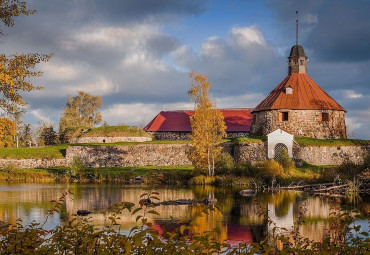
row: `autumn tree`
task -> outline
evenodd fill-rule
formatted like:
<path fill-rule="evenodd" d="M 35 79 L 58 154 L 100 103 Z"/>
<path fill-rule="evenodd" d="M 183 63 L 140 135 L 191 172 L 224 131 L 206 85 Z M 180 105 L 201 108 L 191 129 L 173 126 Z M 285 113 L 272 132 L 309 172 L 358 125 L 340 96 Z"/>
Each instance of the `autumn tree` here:
<path fill-rule="evenodd" d="M 23 54 L 13 54 L 9 56 L 0 53 L 0 113 L 12 117 L 21 114 L 25 112 L 26 103 L 23 99 L 21 92 L 28 92 L 42 89 L 42 86 L 35 86 L 31 81 L 32 78 L 41 76 L 43 72 L 35 70 L 37 63 L 49 61 L 53 54 L 26 53 L 28 54 L 21 53 Z M 22 15 L 30 15 L 35 13 L 35 10 L 29 10 L 27 7 L 27 3 L 17 0 L 0 0 L 0 18 L 4 25 L 11 27 L 14 25 L 14 17 Z M 2 31 L 0 27 L 0 32 L 2 35 Z"/>
<path fill-rule="evenodd" d="M 0 147 L 13 147 L 14 145 L 14 137 L 16 133 L 16 127 L 15 123 L 11 120 L 7 118 L 0 118 Z"/>
<path fill-rule="evenodd" d="M 101 122 L 102 118 L 101 114 L 97 109 L 102 106 L 102 98 L 99 96 L 93 96 L 85 92 L 80 91 L 78 95 L 74 97 L 68 96 L 66 105 L 64 108 L 64 112 L 60 120 L 60 128 L 59 133 L 63 132 L 66 128 L 71 127 L 84 126 L 88 127 L 92 127 Z"/>
<path fill-rule="evenodd" d="M 220 143 L 223 137 L 226 136 L 226 128 L 223 115 L 220 111 L 215 108 L 209 97 L 209 88 L 212 83 L 208 81 L 208 77 L 193 71 L 189 75 L 191 82 L 191 87 L 188 94 L 195 104 L 195 114 L 190 117 L 192 132 L 191 136 L 192 144 L 190 155 L 191 160 L 196 169 L 203 170 L 203 171 L 208 170 L 208 175 L 212 176 L 214 175 L 215 163 L 222 149 Z"/>

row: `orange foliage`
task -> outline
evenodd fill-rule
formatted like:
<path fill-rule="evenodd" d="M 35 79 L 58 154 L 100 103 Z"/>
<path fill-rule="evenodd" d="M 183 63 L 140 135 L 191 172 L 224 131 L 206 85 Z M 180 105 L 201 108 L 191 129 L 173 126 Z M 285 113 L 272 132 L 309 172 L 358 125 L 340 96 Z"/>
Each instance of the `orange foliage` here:
<path fill-rule="evenodd" d="M 11 120 L 7 118 L 0 118 L 0 147 L 13 147 L 14 145 L 14 137 L 16 133 L 16 124 Z"/>

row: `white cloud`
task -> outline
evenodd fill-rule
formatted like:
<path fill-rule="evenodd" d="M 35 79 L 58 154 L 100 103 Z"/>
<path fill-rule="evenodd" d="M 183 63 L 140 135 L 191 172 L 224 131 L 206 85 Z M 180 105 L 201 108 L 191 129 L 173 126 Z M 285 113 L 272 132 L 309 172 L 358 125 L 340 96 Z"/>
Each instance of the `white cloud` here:
<path fill-rule="evenodd" d="M 256 25 L 251 25 L 253 26 L 245 27 L 233 27 L 231 32 L 233 40 L 237 45 L 244 46 L 244 47 L 249 45 L 255 43 L 262 45 L 266 44 L 264 37 L 262 33 Z"/>
<path fill-rule="evenodd" d="M 356 99 L 361 98 L 364 96 L 360 93 L 356 93 L 355 91 L 351 90 L 344 90 L 342 91 L 344 98 L 352 99 Z"/>
<path fill-rule="evenodd" d="M 180 102 L 179 103 L 165 104 L 147 104 L 143 103 L 123 104 L 115 104 L 110 106 L 109 108 L 102 111 L 103 120 L 114 124 L 124 123 L 132 125 L 140 125 L 140 126 L 148 124 L 160 111 L 171 110 L 184 110 L 193 108 L 193 103 Z"/>
<path fill-rule="evenodd" d="M 40 70 L 43 70 L 44 74 L 44 78 L 50 79 L 58 81 L 68 81 L 77 78 L 80 73 L 79 70 L 79 66 L 77 66 L 73 64 L 68 64 L 61 62 L 52 60 L 49 62 L 40 64 Z"/>

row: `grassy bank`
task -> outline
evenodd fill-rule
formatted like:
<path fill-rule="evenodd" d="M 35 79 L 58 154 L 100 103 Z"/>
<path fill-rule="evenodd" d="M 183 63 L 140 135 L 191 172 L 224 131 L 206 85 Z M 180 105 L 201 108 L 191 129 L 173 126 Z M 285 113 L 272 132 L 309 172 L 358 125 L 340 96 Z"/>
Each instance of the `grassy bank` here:
<path fill-rule="evenodd" d="M 71 127 L 66 129 L 63 133 L 63 135 L 70 138 L 87 137 L 151 137 L 150 134 L 137 127 L 133 127 L 125 125 L 120 125 L 118 126 L 105 126 L 93 128 L 85 127 Z"/>
<path fill-rule="evenodd" d="M 159 184 L 186 184 L 191 177 L 192 166 L 147 166 L 143 167 L 128 167 L 84 168 L 72 170 L 68 168 L 59 167 L 46 169 L 17 169 L 10 167 L 9 168 L 0 170 L 0 182 L 56 182 L 54 181 L 63 182 L 77 181 L 82 182 L 90 182 L 127 183 L 134 182 L 136 177 L 141 176 L 141 180 L 145 183 L 150 184 L 157 182 Z"/>
<path fill-rule="evenodd" d="M 370 140 L 350 139 L 318 139 L 303 137 L 305 138 L 294 138 L 295 141 L 301 146 L 307 147 L 308 146 L 333 146 L 331 147 L 340 146 L 357 146 L 366 145 L 370 144 Z"/>
<path fill-rule="evenodd" d="M 0 148 L 0 158 L 7 159 L 51 159 L 64 158 L 66 153 L 66 148 L 70 145 L 64 144 L 60 145 L 41 147 L 33 147 L 11 148 Z"/>

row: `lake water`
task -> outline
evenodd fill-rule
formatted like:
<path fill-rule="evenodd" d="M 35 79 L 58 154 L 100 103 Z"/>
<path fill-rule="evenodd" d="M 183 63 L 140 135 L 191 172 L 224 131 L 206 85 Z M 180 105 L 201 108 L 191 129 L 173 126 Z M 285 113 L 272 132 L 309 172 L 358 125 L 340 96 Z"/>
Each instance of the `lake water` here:
<path fill-rule="evenodd" d="M 275 222 L 278 227 L 283 227 L 291 230 L 302 205 L 306 208 L 305 223 L 302 228 L 302 235 L 317 241 L 321 240 L 329 225 L 328 220 L 331 209 L 336 206 L 350 205 L 358 209 L 368 220 L 370 211 L 370 197 L 361 197 L 340 199 L 333 199 L 309 195 L 301 192 L 288 192 L 260 193 L 253 197 L 243 197 L 238 194 L 239 189 L 197 186 L 186 188 L 169 188 L 155 189 L 159 194 L 161 201 L 181 199 L 188 199 L 203 200 L 213 193 L 218 202 L 219 211 L 212 211 L 207 215 L 199 215 L 205 205 L 198 204 L 194 205 L 162 205 L 154 208 L 160 215 L 149 215 L 149 221 L 153 222 L 153 227 L 159 231 L 164 224 L 169 222 L 171 216 L 177 219 L 195 220 L 196 224 L 191 231 L 201 233 L 215 228 L 219 229 L 218 238 L 235 244 L 241 241 L 254 242 L 262 240 L 267 231 L 271 230 L 264 219 L 260 215 L 261 209 L 267 211 L 270 218 Z M 138 202 L 141 194 L 145 192 L 144 187 L 138 186 L 130 187 L 118 184 L 0 184 L 0 221 L 14 223 L 20 218 L 26 223 L 34 220 L 42 223 L 46 217 L 47 211 L 54 206 L 50 201 L 58 199 L 65 191 L 69 190 L 74 194 L 67 198 L 66 204 L 61 208 L 60 214 L 56 213 L 50 216 L 45 227 L 50 229 L 60 224 L 64 224 L 73 218 L 73 214 L 82 209 L 92 211 L 91 218 L 93 224 L 98 227 L 103 226 L 105 217 L 104 210 L 110 205 L 120 202 Z M 128 213 L 121 216 L 120 222 L 122 230 L 128 232 L 135 224 L 136 215 L 132 216 Z M 362 225 L 364 231 L 369 231 L 367 220 L 356 222 Z"/>

